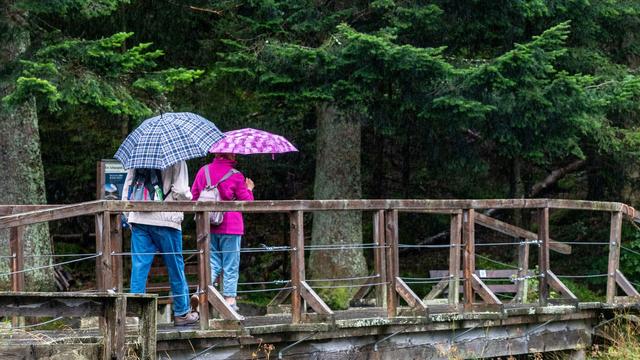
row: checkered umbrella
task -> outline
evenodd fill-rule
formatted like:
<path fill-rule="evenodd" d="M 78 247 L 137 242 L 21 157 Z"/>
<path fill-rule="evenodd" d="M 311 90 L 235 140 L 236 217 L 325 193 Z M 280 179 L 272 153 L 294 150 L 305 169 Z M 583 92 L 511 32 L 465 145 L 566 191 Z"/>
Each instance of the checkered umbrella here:
<path fill-rule="evenodd" d="M 211 122 L 199 115 L 187 112 L 180 113 L 166 113 L 146 120 L 127 137 L 114 156 L 122 163 L 125 169 L 136 168 L 147 168 L 164 169 L 180 161 L 207 155 L 208 151 L 214 143 L 223 139 L 225 135 Z"/>
<path fill-rule="evenodd" d="M 298 150 L 287 140 L 281 136 L 264 131 L 250 128 L 229 131 L 224 133 L 225 137 L 224 139 L 214 144 L 209 151 L 213 153 L 257 154 L 271 153 L 270 154 L 290 152 L 297 152 Z"/>

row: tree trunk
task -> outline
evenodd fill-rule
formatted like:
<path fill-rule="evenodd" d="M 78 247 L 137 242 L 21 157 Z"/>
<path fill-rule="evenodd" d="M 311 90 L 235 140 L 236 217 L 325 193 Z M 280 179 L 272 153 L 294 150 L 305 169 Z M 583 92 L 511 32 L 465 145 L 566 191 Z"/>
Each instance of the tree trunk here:
<path fill-rule="evenodd" d="M 0 179 L 0 204 L 46 204 L 44 174 L 40 150 L 40 141 L 35 101 L 32 100 L 15 107 L 0 106 L 0 165 L 2 172 Z M 13 90 L 15 77 L 15 64 L 18 59 L 27 49 L 30 43 L 29 33 L 20 21 L 24 21 L 26 14 L 17 12 L 13 9 L 14 1 L 0 1 L 0 28 L 4 30 L 0 36 L 0 100 Z M 24 243 L 25 255 L 51 255 L 48 226 L 47 224 L 26 227 L 23 239 Z M 44 269 L 40 271 L 30 271 L 25 273 L 25 283 L 28 290 L 51 290 L 53 282 L 52 269 Z M 51 264 L 51 257 L 36 258 L 30 256 L 25 258 L 25 268 Z M 8 231 L 3 229 L 0 233 L 0 254 L 8 255 Z M 0 279 L 0 288 L 7 289 L 10 283 L 10 276 L 5 276 Z M 0 273 L 9 272 L 8 261 L 0 261 Z"/>
<path fill-rule="evenodd" d="M 339 110 L 332 104 L 323 103 L 317 107 L 317 152 L 314 194 L 315 199 L 353 199 L 361 197 L 361 124 L 354 114 L 350 114 Z M 358 212 L 315 212 L 313 216 L 312 245 L 343 244 L 362 244 L 362 214 Z M 319 279 L 343 278 L 366 275 L 367 267 L 362 249 L 349 249 L 345 250 L 333 250 L 311 251 L 308 270 L 312 278 Z M 354 288 L 343 288 L 319 292 L 334 307 L 343 308 L 347 306 Z M 338 284 L 354 284 L 349 282 L 341 282 Z M 339 283 L 332 282 L 332 286 Z"/>

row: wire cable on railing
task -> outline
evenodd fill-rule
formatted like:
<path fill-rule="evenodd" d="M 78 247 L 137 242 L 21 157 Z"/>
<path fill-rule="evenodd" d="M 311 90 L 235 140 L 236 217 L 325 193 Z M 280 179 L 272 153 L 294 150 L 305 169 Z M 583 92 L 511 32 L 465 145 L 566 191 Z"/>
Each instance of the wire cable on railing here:
<path fill-rule="evenodd" d="M 611 243 L 607 242 L 562 242 L 563 244 L 574 245 L 608 245 Z"/>
<path fill-rule="evenodd" d="M 375 274 L 377 275 L 365 276 L 358 277 L 342 278 L 312 279 L 308 279 L 304 280 L 308 283 L 311 282 L 320 282 L 341 281 L 348 281 L 363 280 L 375 278 L 379 278 L 381 274 Z"/>
<path fill-rule="evenodd" d="M 277 291 L 288 290 L 292 290 L 296 288 L 295 286 L 292 286 L 290 287 L 270 288 L 266 289 L 262 289 L 244 290 L 238 290 L 235 292 L 240 293 L 251 293 L 266 292 Z"/>
<path fill-rule="evenodd" d="M 328 285 L 324 286 L 320 285 L 316 286 L 313 286 L 314 289 L 324 289 L 345 288 L 350 288 L 366 286 L 372 286 L 389 284 L 389 282 L 380 282 L 378 283 L 367 283 L 363 284 L 343 285 Z"/>
<path fill-rule="evenodd" d="M 621 246 L 622 249 L 632 253 L 636 255 L 640 255 L 640 252 L 637 251 L 624 246 Z"/>
<path fill-rule="evenodd" d="M 273 284 L 275 285 L 286 284 L 290 282 L 290 280 L 275 280 L 271 281 L 253 282 L 243 282 L 236 284 L 239 286 L 258 285 L 268 285 Z"/>
<path fill-rule="evenodd" d="M 495 260 L 494 260 L 490 258 L 476 253 L 475 256 L 479 257 L 483 259 L 491 262 L 497 264 L 514 269 L 518 270 L 520 269 L 516 266 L 502 262 Z"/>
<path fill-rule="evenodd" d="M 291 251 L 296 249 L 288 246 L 277 246 L 273 247 L 269 247 L 251 248 L 241 248 L 239 251 L 235 250 L 228 250 L 210 251 L 210 253 L 222 254 L 223 253 L 238 253 L 236 252 L 245 253 L 255 253 L 278 252 L 286 252 Z"/>
<path fill-rule="evenodd" d="M 333 244 L 315 245 L 311 245 L 305 246 L 305 251 L 330 250 L 338 250 L 359 249 L 370 249 L 387 248 L 390 246 L 381 246 L 377 243 L 367 243 L 363 244 L 353 243 L 348 244 Z"/>
<path fill-rule="evenodd" d="M 58 263 L 30 268 L 12 272 L 5 273 L 1 273 L 0 276 L 7 276 L 15 274 L 44 269 L 63 265 L 95 258 L 101 256 L 102 256 L 102 252 L 97 254 L 92 254 L 94 255 L 84 257 L 80 259 L 76 259 Z"/>
<path fill-rule="evenodd" d="M 455 246 L 457 245 L 448 244 L 432 245 L 404 244 L 398 244 L 398 248 L 450 248 Z"/>
<path fill-rule="evenodd" d="M 81 254 L 55 254 L 35 255 L 25 255 L 24 258 L 31 258 L 50 257 L 79 257 L 83 256 L 92 255 L 91 253 L 83 253 Z"/>
<path fill-rule="evenodd" d="M 514 242 L 503 242 L 497 243 L 499 242 L 489 243 L 476 243 L 475 246 L 478 247 L 499 246 L 510 246 L 531 245 L 540 245 L 542 241 L 534 240 L 530 240 L 532 241 Z"/>
<path fill-rule="evenodd" d="M 450 276 L 436 277 L 431 277 L 427 278 L 419 277 L 401 277 L 402 280 L 410 280 L 408 281 L 415 280 L 440 280 L 451 279 L 455 276 L 452 275 L 448 275 Z"/>
<path fill-rule="evenodd" d="M 606 277 L 610 275 L 606 274 L 593 274 L 591 275 L 556 275 L 556 277 L 561 278 L 589 278 L 602 277 Z"/>
<path fill-rule="evenodd" d="M 196 254 L 200 254 L 204 252 L 200 250 L 185 250 L 181 252 L 143 252 L 139 253 L 127 252 L 112 252 L 111 255 L 114 256 L 122 256 L 143 255 L 175 255 Z"/>
<path fill-rule="evenodd" d="M 9 329 L 6 330 L 24 329 L 31 328 L 32 328 L 48 324 L 55 322 L 64 318 L 61 316 L 49 320 L 34 324 L 19 326 L 13 326 Z"/>

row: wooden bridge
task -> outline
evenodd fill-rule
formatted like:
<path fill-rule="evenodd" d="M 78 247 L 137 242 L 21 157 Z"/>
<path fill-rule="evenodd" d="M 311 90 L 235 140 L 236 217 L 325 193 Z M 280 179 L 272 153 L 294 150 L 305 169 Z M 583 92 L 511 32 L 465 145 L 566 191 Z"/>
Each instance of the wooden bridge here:
<path fill-rule="evenodd" d="M 11 292 L 0 293 L 0 316 L 13 316 L 13 327 L 0 332 L 0 354 L 5 358 L 37 358 L 66 351 L 88 358 L 125 358 L 134 352 L 143 358 L 168 357 L 172 359 L 211 358 L 249 359 L 270 357 L 287 358 L 363 358 L 475 358 L 563 350 L 574 350 L 574 358 L 579 358 L 596 333 L 622 309 L 635 309 L 640 295 L 619 269 L 623 220 L 640 221 L 633 208 L 621 203 L 539 199 L 508 199 L 504 200 L 311 200 L 232 202 L 150 202 L 98 201 L 69 205 L 0 205 L 0 229 L 10 229 L 10 252 L 6 257 L 12 269 L 3 275 L 11 277 Z M 119 214 L 128 211 L 175 211 L 196 214 L 196 249 L 191 251 L 197 258 L 197 280 L 201 317 L 208 320 L 191 329 L 160 325 L 155 329 L 156 316 L 149 314 L 148 298 L 155 302 L 156 296 L 127 296 L 123 283 L 123 240 Z M 276 292 L 267 315 L 242 317 L 226 304 L 221 295 L 210 283 L 208 217 L 209 211 L 241 211 L 245 213 L 287 213 L 290 225 L 289 244 L 265 247 L 256 251 L 277 251 L 290 254 L 290 276 L 282 287 L 266 289 Z M 23 235 L 26 225 L 92 215 L 96 224 L 96 252 L 79 260 L 96 261 L 97 288 L 82 293 L 22 294 L 26 273 Z M 605 273 L 596 275 L 607 278 L 605 302 L 584 302 L 577 298 L 551 269 L 549 251 L 571 254 L 573 244 L 554 241 L 550 236 L 549 213 L 558 209 L 609 213 L 611 217 L 608 245 L 608 265 Z M 357 289 L 352 302 L 370 305 L 339 311 L 332 310 L 315 291 L 322 287 L 305 277 L 305 250 L 341 251 L 346 249 L 371 249 L 372 276 L 349 278 Z M 341 244 L 322 247 L 305 244 L 303 214 L 321 211 L 352 211 L 372 214 L 373 240 L 362 244 Z M 449 243 L 445 245 L 399 243 L 399 213 L 437 214 L 450 217 Z M 18 316 L 100 316 L 100 331 L 78 329 L 71 345 L 42 339 L 55 338 L 60 330 L 24 334 Z M 487 269 L 476 269 L 476 248 L 488 244 L 476 243 L 475 231 L 478 226 L 502 233 L 516 240 L 501 244 L 518 259 L 517 269 L 501 273 Z M 424 269 L 425 278 L 407 279 L 400 275 L 401 250 L 411 248 L 429 251 L 438 247 L 448 250 L 449 269 Z M 483 214 L 486 209 L 526 209 L 537 212 L 537 233 L 532 232 Z M 424 297 L 418 296 L 411 287 L 412 283 L 432 283 L 431 292 Z M 533 301 L 527 297 L 527 284 L 537 284 L 537 299 Z M 504 303 L 498 295 L 502 292 L 515 292 L 513 298 Z M 507 285 L 487 284 L 493 276 L 507 280 Z M 537 251 L 538 264 L 529 264 L 531 247 Z M 138 326 L 125 320 L 128 315 L 140 318 Z M 343 279 L 324 279 L 338 288 Z"/>

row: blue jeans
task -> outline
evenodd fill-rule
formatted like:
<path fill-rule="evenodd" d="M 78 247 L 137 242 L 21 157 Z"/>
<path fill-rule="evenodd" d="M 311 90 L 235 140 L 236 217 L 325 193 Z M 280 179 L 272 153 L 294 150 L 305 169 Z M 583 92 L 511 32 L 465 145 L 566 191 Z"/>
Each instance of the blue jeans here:
<path fill-rule="evenodd" d="M 167 268 L 173 299 L 173 311 L 175 316 L 183 316 L 189 312 L 189 291 L 184 270 L 185 265 L 182 254 L 182 231 L 168 227 L 139 224 L 131 224 L 132 236 L 131 240 L 132 266 L 130 282 L 130 293 L 145 293 L 148 274 L 156 252 L 171 253 L 162 255 L 164 263 Z"/>
<path fill-rule="evenodd" d="M 211 234 L 210 251 L 210 260 L 212 276 L 212 284 L 222 271 L 223 273 L 223 296 L 228 297 L 236 297 L 237 293 L 237 286 L 239 277 L 240 251 L 241 235 L 223 234 Z"/>

